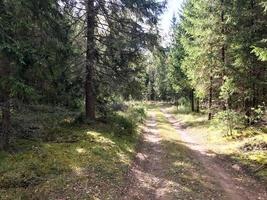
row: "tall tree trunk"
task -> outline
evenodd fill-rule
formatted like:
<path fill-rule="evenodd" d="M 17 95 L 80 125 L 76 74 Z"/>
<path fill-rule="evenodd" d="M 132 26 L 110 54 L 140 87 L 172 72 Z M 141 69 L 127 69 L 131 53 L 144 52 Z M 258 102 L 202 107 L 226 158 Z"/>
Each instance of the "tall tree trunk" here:
<path fill-rule="evenodd" d="M 257 69 L 257 67 L 252 67 L 251 72 L 252 70 L 252 74 L 251 75 L 253 76 L 252 81 L 252 104 L 251 106 L 255 108 L 257 105 L 257 101 L 258 99 L 256 89 L 257 91 L 257 89 L 256 83 L 258 83 L 257 80 L 260 80 L 258 76 Z M 251 7 L 251 13 L 255 14 L 255 8 L 254 10 L 255 5 L 255 1 L 253 0 L 250 1 Z M 251 27 L 253 27 L 255 23 L 255 18 L 253 18 L 255 17 L 251 18 Z"/>
<path fill-rule="evenodd" d="M 95 105 L 96 97 L 94 85 L 94 78 L 95 58 L 95 45 L 94 32 L 96 23 L 95 22 L 96 10 L 95 12 L 94 0 L 87 0 L 86 8 L 87 16 L 87 36 L 86 34 L 87 40 L 86 63 L 85 92 L 85 98 L 86 118 L 90 120 L 94 120 L 95 118 Z"/>
<path fill-rule="evenodd" d="M 221 51 L 221 59 L 223 67 L 222 73 L 223 85 L 225 82 L 224 76 L 227 75 L 226 72 L 226 45 L 224 39 L 222 44 Z M 225 34 L 225 24 L 224 26 L 225 17 L 224 0 L 221 0 L 221 33 L 223 37 Z M 230 100 L 229 98 L 225 100 L 224 99 L 223 106 L 223 110 L 229 109 Z"/>
<path fill-rule="evenodd" d="M 200 105 L 199 98 L 197 98 L 196 101 L 196 112 L 199 113 L 200 111 Z"/>
<path fill-rule="evenodd" d="M 250 125 L 254 122 L 251 119 L 251 109 L 254 105 L 252 104 L 256 103 L 254 101 L 254 84 L 255 80 L 253 79 L 254 73 L 254 67 L 253 67 L 249 65 L 248 76 L 249 86 L 250 84 L 249 88 L 252 89 L 252 94 L 249 95 L 249 99 L 248 97 L 245 101 L 245 114 L 247 118 L 247 125 Z M 254 10 L 254 0 L 250 0 L 251 10 L 251 14 Z M 254 23 L 254 18 L 251 18 L 251 27 L 253 27 Z"/>
<path fill-rule="evenodd" d="M 8 93 L 7 93 L 3 95 L 3 99 L 4 101 L 2 105 L 2 125 L 1 129 L 2 129 L 0 133 L 0 150 L 3 150 L 8 148 L 9 141 L 10 125 L 10 104 L 9 97 Z"/>
<path fill-rule="evenodd" d="M 212 105 L 213 91 L 213 78 L 214 77 L 210 76 L 210 80 L 209 95 L 209 107 L 208 120 L 211 120 L 212 118 Z"/>
<path fill-rule="evenodd" d="M 0 88 L 1 93 L 0 94 L 0 101 L 2 109 L 2 114 L 1 118 L 2 118 L 0 134 L 0 150 L 6 149 L 8 147 L 9 141 L 10 123 L 10 100 L 9 96 L 10 92 L 8 83 L 8 79 L 10 75 L 10 62 L 4 56 L 0 54 L 0 76 L 7 79 L 5 82 L 7 84 L 2 84 Z"/>
<path fill-rule="evenodd" d="M 195 108 L 194 103 L 194 89 L 192 89 L 191 92 L 191 111 L 194 112 L 195 111 L 194 106 Z"/>

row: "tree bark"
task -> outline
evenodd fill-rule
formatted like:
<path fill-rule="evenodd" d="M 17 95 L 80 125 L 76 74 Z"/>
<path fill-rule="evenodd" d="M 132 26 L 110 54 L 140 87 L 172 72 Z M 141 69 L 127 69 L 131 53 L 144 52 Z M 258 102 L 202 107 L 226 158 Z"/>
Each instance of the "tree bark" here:
<path fill-rule="evenodd" d="M 86 118 L 89 120 L 94 120 L 95 118 L 95 105 L 96 97 L 94 85 L 94 78 L 95 58 L 95 45 L 94 32 L 96 23 L 95 22 L 96 13 L 95 12 L 94 0 L 87 0 L 86 8 L 87 16 L 87 32 L 86 36 L 87 40 L 86 61 L 86 67 L 85 88 L 85 100 Z"/>
<path fill-rule="evenodd" d="M 196 112 L 199 113 L 200 111 L 200 105 L 199 98 L 197 98 L 196 101 Z"/>
<path fill-rule="evenodd" d="M 10 124 L 11 113 L 10 112 L 10 103 L 8 94 L 4 94 L 5 97 L 3 98 L 4 100 L 2 107 L 2 124 L 0 138 L 0 150 L 4 150 L 8 148 L 9 142 Z"/>
<path fill-rule="evenodd" d="M 222 69 L 222 73 L 223 85 L 225 82 L 224 76 L 226 75 L 226 45 L 224 39 L 223 42 L 221 49 L 221 58 L 223 70 Z M 225 32 L 225 27 L 224 23 L 225 19 L 224 19 L 225 14 L 224 5 L 224 0 L 221 0 L 221 34 L 223 35 L 227 34 Z M 230 99 L 228 97 L 225 101 L 224 99 L 223 106 L 223 110 L 229 109 L 229 103 Z"/>
<path fill-rule="evenodd" d="M 4 56 L 0 54 L 0 74 L 3 79 L 6 79 L 0 88 L 1 93 L 0 94 L 0 99 L 2 114 L 2 118 L 0 134 L 0 150 L 3 150 L 8 148 L 9 141 L 10 125 L 11 116 L 10 109 L 10 91 L 8 83 L 8 79 L 10 75 L 10 62 Z"/>
<path fill-rule="evenodd" d="M 194 89 L 192 89 L 191 92 L 191 111 L 194 112 L 195 111 L 194 100 Z"/>
<path fill-rule="evenodd" d="M 213 91 L 213 78 L 214 77 L 210 76 L 210 80 L 209 95 L 209 107 L 208 120 L 211 120 L 212 118 L 212 105 Z"/>

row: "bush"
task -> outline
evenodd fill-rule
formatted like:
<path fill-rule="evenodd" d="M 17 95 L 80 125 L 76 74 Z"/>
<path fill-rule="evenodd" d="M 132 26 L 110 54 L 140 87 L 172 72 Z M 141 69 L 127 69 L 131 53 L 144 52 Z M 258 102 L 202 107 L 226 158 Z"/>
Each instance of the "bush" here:
<path fill-rule="evenodd" d="M 112 126 L 112 129 L 114 129 L 115 134 L 122 135 L 127 135 L 134 134 L 136 131 L 138 124 L 139 123 L 143 122 L 146 116 L 145 108 L 139 105 L 138 106 L 134 105 L 130 105 L 127 110 L 123 112 L 116 112 L 108 115 L 107 120 L 108 118 L 108 122 L 110 122 Z"/>
<path fill-rule="evenodd" d="M 252 124 L 256 124 L 262 121 L 263 118 L 265 113 L 265 104 L 261 105 L 259 105 L 255 108 L 253 107 L 252 109 L 251 107 L 250 116 L 246 116 L 246 117 L 248 120 L 250 125 Z"/>
<path fill-rule="evenodd" d="M 233 133 L 233 130 L 242 124 L 243 122 L 244 117 L 239 113 L 234 111 L 235 110 L 227 109 L 229 110 L 221 111 L 215 114 L 213 121 L 216 125 L 220 126 L 222 129 L 226 131 L 226 135 L 230 135 L 230 137 Z"/>
<path fill-rule="evenodd" d="M 177 110 L 182 113 L 187 113 L 191 112 L 190 103 L 185 97 L 182 97 L 178 99 L 177 104 Z"/>
<path fill-rule="evenodd" d="M 136 123 L 138 123 L 143 122 L 146 116 L 145 108 L 142 106 L 138 106 L 134 107 L 131 107 L 127 110 L 126 114 L 128 115 L 128 118 Z"/>
<path fill-rule="evenodd" d="M 123 103 L 114 103 L 112 104 L 111 105 L 111 109 L 114 111 L 123 111 L 127 110 L 127 105 L 126 105 Z"/>
<path fill-rule="evenodd" d="M 108 116 L 108 122 L 111 123 L 112 129 L 116 135 L 129 135 L 135 133 L 136 125 L 133 121 L 126 117 L 122 115 L 118 114 L 113 114 Z"/>

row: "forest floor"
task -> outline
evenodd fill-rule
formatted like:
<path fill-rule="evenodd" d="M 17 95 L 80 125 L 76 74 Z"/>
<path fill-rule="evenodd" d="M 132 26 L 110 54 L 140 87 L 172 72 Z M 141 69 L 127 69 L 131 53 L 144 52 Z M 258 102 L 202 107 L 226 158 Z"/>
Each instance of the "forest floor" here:
<path fill-rule="evenodd" d="M 249 172 L 245 166 L 250 166 L 254 169 L 266 162 L 267 152 L 263 149 L 244 152 L 239 147 L 259 147 L 257 146 L 248 146 L 246 142 L 267 141 L 266 133 L 259 131 L 252 134 L 245 132 L 246 137 L 229 140 L 213 129 L 209 129 L 209 125 L 203 114 L 179 113 L 173 106 L 166 104 L 152 103 L 144 104 L 136 103 L 135 108 L 146 107 L 147 111 L 147 119 L 144 124 L 139 123 L 135 133 L 130 133 L 123 127 L 134 128 L 129 125 L 127 119 L 131 116 L 137 118 L 133 108 L 117 114 L 107 122 L 98 121 L 93 124 L 81 123 L 71 123 L 76 113 L 70 113 L 60 108 L 55 108 L 39 106 L 32 107 L 14 116 L 18 124 L 24 126 L 13 125 L 21 136 L 13 141 L 9 152 L 0 152 L 0 199 L 6 200 L 29 199 L 49 199 L 54 200 L 81 199 L 104 200 L 108 199 L 129 200 L 155 200 L 159 199 L 166 200 L 174 199 L 189 200 L 232 200 L 263 200 L 267 199 L 266 169 L 261 170 L 257 175 Z"/>
<path fill-rule="evenodd" d="M 164 200 L 173 199 L 221 199 L 244 200 L 267 199 L 267 190 L 266 185 L 248 174 L 237 164 L 233 165 L 233 163 L 223 158 L 210 149 L 208 144 L 204 143 L 201 134 L 189 132 L 188 134 L 185 125 L 176 119 L 175 115 L 168 113 L 168 109 L 156 107 L 149 110 L 150 115 L 143 134 L 143 138 L 139 145 L 135 159 L 129 171 L 121 199 L 160 199 Z"/>
<path fill-rule="evenodd" d="M 123 185 L 124 178 L 130 164 L 135 154 L 135 148 L 138 141 L 141 125 L 137 128 L 128 121 L 132 114 L 135 118 L 140 117 L 135 110 L 139 105 L 128 106 L 127 110 L 114 113 L 107 121 L 97 121 L 93 123 L 82 122 L 79 112 L 73 113 L 63 108 L 40 105 L 35 105 L 30 107 L 21 108 L 20 112 L 12 113 L 12 117 L 15 137 L 13 137 L 8 151 L 0 151 L 0 200 L 44 200 L 49 199 L 53 200 L 80 199 L 116 199 Z"/>

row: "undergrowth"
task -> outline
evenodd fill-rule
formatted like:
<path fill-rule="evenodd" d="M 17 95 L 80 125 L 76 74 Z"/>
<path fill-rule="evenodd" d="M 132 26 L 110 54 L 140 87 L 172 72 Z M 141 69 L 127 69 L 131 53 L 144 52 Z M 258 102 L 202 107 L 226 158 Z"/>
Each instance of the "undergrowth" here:
<path fill-rule="evenodd" d="M 184 128 L 187 128 L 187 132 L 193 135 L 199 136 L 207 146 L 215 152 L 221 155 L 225 155 L 233 160 L 233 162 L 238 163 L 248 170 L 252 174 L 262 179 L 267 181 L 267 168 L 264 168 L 259 171 L 255 172 L 255 171 L 259 166 L 266 165 L 267 161 L 267 150 L 264 148 L 259 148 L 262 146 L 265 147 L 265 144 L 267 144 L 267 130 L 265 126 L 259 126 L 261 125 L 247 127 L 237 128 L 233 130 L 231 135 L 225 135 L 225 128 L 217 125 L 219 123 L 212 121 L 208 121 L 207 117 L 205 113 L 185 113 L 184 110 L 180 111 L 180 110 L 173 106 L 168 105 L 166 108 L 169 112 L 173 113 L 176 117 L 183 125 Z M 247 145 L 251 148 L 246 148 Z"/>
<path fill-rule="evenodd" d="M 11 144 L 13 148 L 8 152 L 0 152 L 0 199 L 6 200 L 10 199 L 88 199 L 99 198 L 104 199 L 115 198 L 119 189 L 123 183 L 123 178 L 133 157 L 139 131 L 139 125 L 145 117 L 145 109 L 139 105 L 132 105 L 124 112 L 117 112 L 111 115 L 108 121 L 105 123 L 98 121 L 92 124 L 87 124 L 75 123 L 74 118 L 78 115 L 61 116 L 56 120 L 51 111 L 50 115 L 54 121 L 52 127 L 43 126 L 41 132 L 36 136 L 19 137 L 13 140 Z M 49 113 L 41 109 L 38 111 L 33 110 L 31 114 L 27 112 L 27 115 L 36 114 L 43 111 L 42 115 L 48 118 Z M 24 118 L 17 113 L 17 117 Z M 35 126 L 40 126 L 36 122 Z"/>

